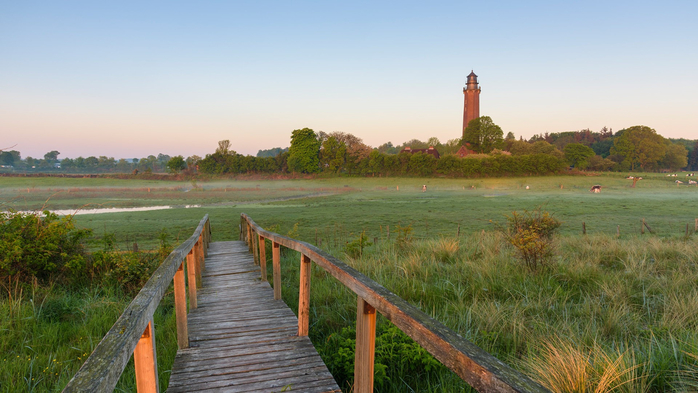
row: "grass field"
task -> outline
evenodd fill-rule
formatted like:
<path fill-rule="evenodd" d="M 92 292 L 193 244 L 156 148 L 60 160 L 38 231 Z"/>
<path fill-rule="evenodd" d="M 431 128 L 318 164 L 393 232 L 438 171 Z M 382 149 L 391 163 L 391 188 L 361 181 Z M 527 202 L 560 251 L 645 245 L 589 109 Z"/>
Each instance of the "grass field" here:
<path fill-rule="evenodd" d="M 609 377 L 605 370 L 618 371 L 618 381 L 629 380 L 620 391 L 691 390 L 678 382 L 697 374 L 694 358 L 698 344 L 697 239 L 692 232 L 698 212 L 698 187 L 675 184 L 672 178 L 646 173 L 635 189 L 622 175 L 608 174 L 597 176 L 564 176 L 529 178 L 481 179 L 338 178 L 309 180 L 217 180 L 203 183 L 105 179 L 0 178 L 0 202 L 3 208 L 22 210 L 109 207 L 202 205 L 196 208 L 180 208 L 143 212 L 76 215 L 78 225 L 94 229 L 95 238 L 105 232 L 115 232 L 118 244 L 125 250 L 136 240 L 141 248 L 154 248 L 163 229 L 176 239 L 188 238 L 203 215 L 210 214 L 214 241 L 237 239 L 240 212 L 245 212 L 261 225 L 284 235 L 295 230 L 294 236 L 318 244 L 500 358 L 543 381 L 547 375 L 577 375 L 577 379 L 596 380 Z M 539 275 L 524 272 L 496 230 L 511 212 L 539 208 L 550 212 L 563 222 L 552 268 Z M 320 271 L 313 272 L 311 335 L 320 352 L 330 360 L 350 333 L 355 311 L 355 298 Z M 382 387 L 380 391 L 460 391 L 465 387 L 449 372 L 403 369 L 403 375 Z M 297 304 L 297 256 L 290 252 L 284 259 L 285 300 L 293 309 Z M 346 257 L 345 243 L 355 240 L 362 230 L 374 244 L 364 250 L 363 258 Z M 398 227 L 412 227 L 413 239 L 405 248 L 395 249 Z M 594 364 L 595 370 L 560 370 L 555 364 Z M 656 234 L 639 235 L 643 217 Z M 327 360 L 341 380 L 345 366 Z M 588 192 L 592 184 L 604 186 L 600 195 Z M 390 332 L 384 320 L 378 334 Z M 580 236 L 584 221 L 589 236 Z M 687 223 L 692 235 L 684 239 Z"/>
<path fill-rule="evenodd" d="M 180 182 L 104 179 L 0 178 L 0 201 L 3 207 L 17 210 L 98 208 L 110 207 L 202 205 L 198 208 L 76 216 L 77 223 L 101 232 L 115 232 L 121 245 L 135 242 L 149 246 L 155 241 L 157 232 L 165 228 L 175 237 L 187 236 L 204 213 L 211 215 L 215 239 L 232 238 L 240 212 L 246 212 L 264 227 L 278 225 L 281 231 L 290 230 L 296 222 L 302 238 L 314 241 L 316 228 L 320 239 L 333 232 L 335 238 L 346 238 L 365 229 L 370 238 L 379 236 L 388 227 L 411 225 L 417 238 L 456 235 L 459 225 L 461 235 L 483 230 L 489 231 L 509 213 L 539 207 L 552 213 L 563 222 L 562 235 L 581 234 L 583 221 L 589 234 L 615 234 L 620 226 L 621 236 L 639 234 L 642 217 L 660 237 L 684 236 L 687 223 L 692 231 L 698 212 L 698 187 L 678 186 L 671 179 L 658 174 L 645 174 L 635 189 L 622 175 L 611 174 L 599 176 L 566 176 L 526 178 L 468 179 L 342 178 L 274 181 L 264 180 L 222 180 L 197 183 L 195 189 L 191 182 Z M 601 184 L 604 190 L 599 195 L 587 192 L 592 184 Z M 427 184 L 428 192 L 421 193 L 421 184 Z"/>

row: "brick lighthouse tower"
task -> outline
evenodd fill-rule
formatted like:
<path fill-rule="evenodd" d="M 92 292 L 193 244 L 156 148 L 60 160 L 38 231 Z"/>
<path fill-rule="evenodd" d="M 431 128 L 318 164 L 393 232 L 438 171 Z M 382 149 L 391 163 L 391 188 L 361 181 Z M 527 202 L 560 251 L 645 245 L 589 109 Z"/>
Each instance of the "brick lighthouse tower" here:
<path fill-rule="evenodd" d="M 464 98 L 463 125 L 463 133 L 464 135 L 465 129 L 470 121 L 479 117 L 479 97 L 481 90 L 478 85 L 477 76 L 471 69 L 471 73 L 468 75 L 466 87 L 463 88 Z"/>

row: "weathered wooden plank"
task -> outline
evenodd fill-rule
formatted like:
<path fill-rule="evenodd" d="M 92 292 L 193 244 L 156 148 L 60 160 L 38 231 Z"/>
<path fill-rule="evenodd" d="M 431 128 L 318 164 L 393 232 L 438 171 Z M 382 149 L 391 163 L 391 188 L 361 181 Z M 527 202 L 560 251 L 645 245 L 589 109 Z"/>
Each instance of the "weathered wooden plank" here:
<path fill-rule="evenodd" d="M 219 242 L 210 244 L 206 261 L 206 270 L 202 272 L 202 287 L 197 293 L 197 308 L 191 311 L 188 318 L 190 348 L 178 351 L 171 374 L 168 391 L 230 391 L 237 392 L 252 391 L 279 392 L 285 387 L 295 386 L 294 391 L 315 392 L 340 391 L 309 339 L 298 335 L 298 320 L 293 312 L 280 300 L 274 300 L 274 292 L 269 283 L 260 280 L 260 269 L 256 267 L 246 245 L 242 242 Z M 249 238 L 250 242 L 260 241 L 251 249 L 260 251 L 264 240 L 252 232 Z"/>

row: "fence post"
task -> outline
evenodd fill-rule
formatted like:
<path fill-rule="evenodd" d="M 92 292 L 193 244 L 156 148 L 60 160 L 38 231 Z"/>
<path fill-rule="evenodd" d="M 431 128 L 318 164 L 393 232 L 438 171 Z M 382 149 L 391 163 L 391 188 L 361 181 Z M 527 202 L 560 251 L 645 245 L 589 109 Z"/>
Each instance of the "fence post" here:
<path fill-rule="evenodd" d="M 265 238 L 261 235 L 259 235 L 258 246 L 259 244 L 259 256 L 261 275 L 261 280 L 265 282 L 267 281 L 266 255 Z"/>
<path fill-rule="evenodd" d="M 280 256 L 280 245 L 276 242 L 272 242 L 273 266 L 273 279 L 274 295 L 274 299 L 277 300 L 281 299 L 281 279 Z"/>
<path fill-rule="evenodd" d="M 197 308 L 197 301 L 196 278 L 196 262 L 194 253 L 195 247 L 188 253 L 186 258 L 187 262 L 187 267 L 186 265 L 187 272 L 189 295 L 190 310 Z"/>
<path fill-rule="evenodd" d="M 376 309 L 360 297 L 358 297 L 357 308 L 356 335 L 355 360 L 354 393 L 373 393 L 374 371 L 375 339 L 376 335 Z"/>
<path fill-rule="evenodd" d="M 155 342 L 155 338 L 153 326 L 153 321 L 150 320 L 135 348 L 134 353 L 134 359 L 136 379 L 137 389 L 138 393 L 154 393 L 159 392 L 159 386 L 157 372 L 157 360 Z"/>
<path fill-rule="evenodd" d="M 174 289 L 175 307 L 177 331 L 177 336 L 178 348 L 182 349 L 189 347 L 188 338 L 187 311 L 186 308 L 186 295 L 184 273 L 184 262 L 183 260 L 174 276 Z"/>
<path fill-rule="evenodd" d="M 644 235 L 645 229 L 645 219 L 643 218 L 641 222 L 641 235 Z"/>
<path fill-rule="evenodd" d="M 309 257 L 301 253 L 300 280 L 298 318 L 298 336 L 307 336 L 309 328 L 309 296 L 311 272 L 311 261 Z"/>
<path fill-rule="evenodd" d="M 586 235 L 586 225 L 584 221 L 583 220 L 582 225 L 583 235 Z"/>

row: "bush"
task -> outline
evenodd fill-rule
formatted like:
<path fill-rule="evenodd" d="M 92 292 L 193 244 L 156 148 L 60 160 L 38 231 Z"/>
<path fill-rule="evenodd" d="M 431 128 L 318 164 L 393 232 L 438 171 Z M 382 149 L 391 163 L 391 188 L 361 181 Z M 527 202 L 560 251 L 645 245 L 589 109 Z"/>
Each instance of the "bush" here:
<path fill-rule="evenodd" d="M 441 372 L 446 368 L 422 347 L 393 324 L 378 325 L 375 343 L 374 381 L 377 388 L 385 387 L 392 383 L 398 383 L 405 379 L 417 379 L 433 372 Z M 325 358 L 326 363 L 332 374 L 340 385 L 352 385 L 354 376 L 356 333 L 355 326 L 343 328 L 340 333 L 331 335 L 320 351 L 334 354 Z"/>
<path fill-rule="evenodd" d="M 521 260 L 529 269 L 534 272 L 543 267 L 552 255 L 552 238 L 555 232 L 562 223 L 547 212 L 541 212 L 540 208 L 531 212 L 525 211 L 522 213 L 513 212 L 512 215 L 507 217 L 508 229 L 507 227 L 506 237 L 509 243 L 514 246 L 518 253 Z"/>
<path fill-rule="evenodd" d="M 83 274 L 86 262 L 84 240 L 91 234 L 90 230 L 76 228 L 70 215 L 60 218 L 55 214 L 44 210 L 43 215 L 37 214 L 14 212 L 0 212 L 0 280 L 13 276 L 24 282 L 30 282 L 34 277 L 40 280 L 45 280 L 62 275 L 72 277 Z"/>
<path fill-rule="evenodd" d="M 372 245 L 373 243 L 369 241 L 367 236 L 363 230 L 356 239 L 346 244 L 345 249 L 346 254 L 353 258 L 362 257 L 364 248 Z"/>

